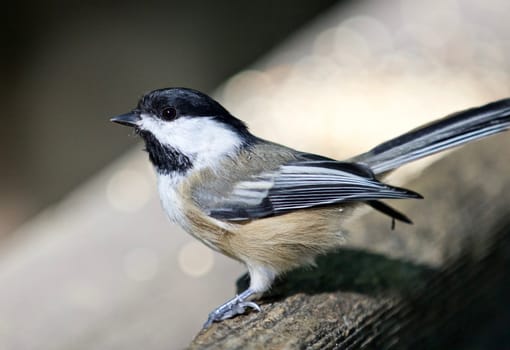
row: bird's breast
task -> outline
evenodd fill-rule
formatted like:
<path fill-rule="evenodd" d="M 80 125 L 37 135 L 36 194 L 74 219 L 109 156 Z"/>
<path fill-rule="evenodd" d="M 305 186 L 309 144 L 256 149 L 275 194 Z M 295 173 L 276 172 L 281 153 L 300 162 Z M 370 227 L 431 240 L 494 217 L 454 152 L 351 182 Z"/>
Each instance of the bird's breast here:
<path fill-rule="evenodd" d="M 173 174 L 158 174 L 158 190 L 162 207 L 171 221 L 178 224 L 185 229 L 187 229 L 188 223 L 184 210 L 185 204 L 182 197 L 179 192 L 180 187 L 183 180 L 183 176 L 175 173 Z"/>
<path fill-rule="evenodd" d="M 168 217 L 171 221 L 177 224 L 187 232 L 210 247 L 216 250 L 222 251 L 221 247 L 218 246 L 221 235 L 225 230 L 224 224 L 209 217 L 204 213 L 192 202 L 189 192 L 190 191 L 189 184 L 182 175 L 176 174 L 160 174 L 158 177 L 158 189 L 162 206 Z"/>

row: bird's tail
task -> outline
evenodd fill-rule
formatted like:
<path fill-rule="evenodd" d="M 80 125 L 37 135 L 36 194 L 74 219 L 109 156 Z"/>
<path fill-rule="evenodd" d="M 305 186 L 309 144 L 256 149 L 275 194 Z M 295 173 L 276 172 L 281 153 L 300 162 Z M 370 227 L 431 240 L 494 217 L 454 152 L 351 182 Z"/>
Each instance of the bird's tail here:
<path fill-rule="evenodd" d="M 381 174 L 413 161 L 444 150 L 506 130 L 510 128 L 510 98 L 490 103 L 486 105 L 457 112 L 406 133 L 379 145 L 371 150 L 350 160 L 363 163 L 369 166 L 375 174 Z"/>

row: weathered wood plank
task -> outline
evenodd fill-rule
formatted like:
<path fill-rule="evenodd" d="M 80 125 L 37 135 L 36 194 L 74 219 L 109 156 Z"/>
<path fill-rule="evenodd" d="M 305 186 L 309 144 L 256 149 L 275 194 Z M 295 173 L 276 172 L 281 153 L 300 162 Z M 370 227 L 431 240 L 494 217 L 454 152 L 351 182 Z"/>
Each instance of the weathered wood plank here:
<path fill-rule="evenodd" d="M 198 334 L 190 346 L 191 349 L 213 348 L 244 349 L 298 348 L 317 349 L 331 348 L 346 349 L 369 348 L 429 348 L 460 345 L 476 336 L 480 323 L 498 314 L 509 289 L 510 243 L 510 137 L 504 134 L 469 146 L 448 156 L 429 167 L 417 180 L 406 185 L 425 195 L 426 200 L 399 202 L 399 208 L 415 220 L 415 226 L 397 225 L 395 232 L 389 229 L 390 223 L 376 213 L 367 214 L 350 227 L 350 246 L 318 259 L 318 268 L 294 271 L 278 284 L 262 304 L 263 313 L 252 313 L 216 324 Z"/>

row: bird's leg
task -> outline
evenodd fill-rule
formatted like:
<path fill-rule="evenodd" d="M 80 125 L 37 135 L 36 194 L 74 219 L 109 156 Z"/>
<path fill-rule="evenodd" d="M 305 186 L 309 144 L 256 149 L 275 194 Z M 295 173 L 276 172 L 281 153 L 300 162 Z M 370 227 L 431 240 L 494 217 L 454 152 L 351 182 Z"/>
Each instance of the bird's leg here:
<path fill-rule="evenodd" d="M 246 290 L 217 308 L 209 314 L 208 319 L 204 325 L 204 329 L 208 327 L 214 322 L 224 320 L 244 313 L 247 308 L 251 308 L 256 310 L 260 312 L 261 310 L 259 306 L 256 303 L 246 300 L 251 296 L 256 293 L 250 288 L 246 289 Z"/>

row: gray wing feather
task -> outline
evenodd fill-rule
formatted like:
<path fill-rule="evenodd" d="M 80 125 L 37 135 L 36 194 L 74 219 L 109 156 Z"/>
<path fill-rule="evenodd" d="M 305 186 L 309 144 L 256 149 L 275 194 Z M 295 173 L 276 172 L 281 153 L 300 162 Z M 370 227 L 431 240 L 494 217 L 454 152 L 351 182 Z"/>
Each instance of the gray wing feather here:
<path fill-rule="evenodd" d="M 422 198 L 419 194 L 408 190 L 387 185 L 380 182 L 374 177 L 370 170 L 363 165 L 329 160 L 306 160 L 293 162 L 282 166 L 274 171 L 266 172 L 237 183 L 228 196 L 215 203 L 214 207 L 207 208 L 208 214 L 215 218 L 232 221 L 246 220 L 283 214 L 296 210 L 355 201 L 372 201 L 380 199 L 401 198 Z"/>
<path fill-rule="evenodd" d="M 274 159 L 272 148 L 279 147 L 282 154 L 288 157 L 285 165 L 278 167 L 278 163 L 265 166 L 261 163 L 253 168 L 254 173 L 232 181 L 220 181 L 224 188 L 220 192 L 213 186 L 200 193 L 202 208 L 215 218 L 226 220 L 246 220 L 282 214 L 295 210 L 354 201 L 363 201 L 386 214 L 403 221 L 408 218 L 377 200 L 395 198 L 422 198 L 417 193 L 384 184 L 377 180 L 373 174 L 382 174 L 409 162 L 464 143 L 510 129 L 510 99 L 505 99 L 479 107 L 470 109 L 453 114 L 388 141 L 363 154 L 353 158 L 348 162 L 338 162 L 321 156 L 299 152 L 274 144 L 267 148 L 268 141 L 259 145 L 263 161 Z"/>

